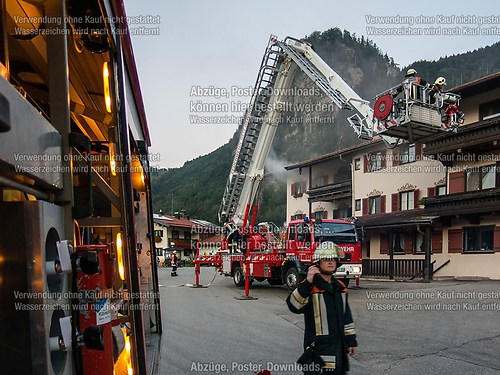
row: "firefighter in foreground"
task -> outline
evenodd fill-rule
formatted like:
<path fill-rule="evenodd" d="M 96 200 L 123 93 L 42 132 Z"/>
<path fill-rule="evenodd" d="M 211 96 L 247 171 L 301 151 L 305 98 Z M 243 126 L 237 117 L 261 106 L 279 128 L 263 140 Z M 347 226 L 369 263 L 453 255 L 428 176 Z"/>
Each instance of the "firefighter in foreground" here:
<path fill-rule="evenodd" d="M 303 313 L 305 318 L 304 353 L 297 362 L 303 365 L 304 374 L 344 374 L 349 371 L 348 354 L 353 355 L 357 346 L 356 337 L 353 320 L 347 299 L 347 288 L 344 283 L 332 276 L 340 264 L 339 259 L 343 257 L 341 249 L 332 242 L 323 242 L 316 250 L 313 257 L 314 264 L 310 267 L 306 278 L 287 298 L 288 307 L 294 313 Z"/>

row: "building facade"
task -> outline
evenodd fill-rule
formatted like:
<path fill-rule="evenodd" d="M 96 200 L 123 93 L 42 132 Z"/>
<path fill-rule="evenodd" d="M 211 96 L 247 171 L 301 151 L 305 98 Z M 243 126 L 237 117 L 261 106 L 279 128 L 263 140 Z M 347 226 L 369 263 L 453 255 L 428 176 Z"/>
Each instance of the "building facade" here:
<path fill-rule="evenodd" d="M 498 141 L 500 137 L 500 72 L 449 90 L 462 95 L 461 108 L 466 115 L 464 123 L 454 132 L 449 132 L 436 136 L 425 145 L 402 143 L 393 149 L 387 148 L 383 140 L 375 140 L 286 167 L 288 175 L 287 220 L 305 217 L 328 218 L 356 217 L 363 240 L 363 256 L 367 273 L 382 276 L 386 274 L 421 277 L 432 262 L 435 277 L 466 277 L 475 276 L 500 279 L 500 221 L 500 183 Z"/>
<path fill-rule="evenodd" d="M 174 251 L 176 251 L 181 261 L 192 261 L 195 256 L 196 242 L 203 240 L 218 231 L 218 227 L 211 223 L 201 220 L 192 219 L 178 215 L 173 216 L 160 214 L 154 214 L 154 238 L 158 256 L 168 257 Z"/>

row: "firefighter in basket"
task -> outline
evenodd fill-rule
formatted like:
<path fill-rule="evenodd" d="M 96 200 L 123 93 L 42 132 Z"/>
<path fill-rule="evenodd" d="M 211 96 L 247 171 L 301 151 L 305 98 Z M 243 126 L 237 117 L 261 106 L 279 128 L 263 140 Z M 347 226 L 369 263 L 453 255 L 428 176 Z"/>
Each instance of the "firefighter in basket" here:
<path fill-rule="evenodd" d="M 304 374 L 345 374 L 349 369 L 348 355 L 353 355 L 357 346 L 356 334 L 347 296 L 347 288 L 343 282 L 333 277 L 334 273 L 339 265 L 339 261 L 343 256 L 343 252 L 334 242 L 323 242 L 318 247 L 313 256 L 314 263 L 309 268 L 306 279 L 288 296 L 287 301 L 288 307 L 293 313 L 304 314 L 305 323 L 304 342 L 304 354 L 296 361 L 303 366 Z"/>

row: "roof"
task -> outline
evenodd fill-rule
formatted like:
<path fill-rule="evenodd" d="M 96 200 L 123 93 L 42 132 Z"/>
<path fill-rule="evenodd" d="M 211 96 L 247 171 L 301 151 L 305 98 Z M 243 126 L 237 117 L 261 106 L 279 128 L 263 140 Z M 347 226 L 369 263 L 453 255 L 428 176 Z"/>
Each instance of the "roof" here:
<path fill-rule="evenodd" d="M 357 226 L 366 228 L 367 229 L 373 229 L 393 227 L 412 226 L 421 224 L 430 224 L 439 216 L 428 212 L 430 210 L 419 209 L 414 210 L 400 211 L 397 212 L 384 213 L 369 215 L 358 217 Z"/>
<path fill-rule="evenodd" d="M 218 228 L 218 226 L 210 222 L 203 220 L 195 219 L 191 219 L 184 217 L 178 217 L 174 216 L 157 214 L 153 214 L 153 218 L 155 223 L 161 226 L 166 227 L 192 228 Z"/>
<path fill-rule="evenodd" d="M 183 217 L 179 218 L 167 215 L 162 216 L 160 215 L 154 215 L 154 222 L 160 225 L 160 226 L 169 227 L 177 227 L 186 228 L 199 227 L 203 227 L 203 226 L 195 222 L 194 221 Z"/>
<path fill-rule="evenodd" d="M 308 166 L 312 165 L 335 158 L 340 156 L 344 154 L 348 154 L 363 148 L 378 144 L 384 141 L 380 138 L 365 142 L 329 153 L 318 156 L 314 158 L 299 162 L 285 167 L 286 170 L 291 170 Z"/>
<path fill-rule="evenodd" d="M 450 89 L 446 90 L 446 92 L 450 92 L 460 94 L 462 98 L 493 90 L 500 86 L 500 72 L 497 72 L 480 78 L 454 87 Z"/>

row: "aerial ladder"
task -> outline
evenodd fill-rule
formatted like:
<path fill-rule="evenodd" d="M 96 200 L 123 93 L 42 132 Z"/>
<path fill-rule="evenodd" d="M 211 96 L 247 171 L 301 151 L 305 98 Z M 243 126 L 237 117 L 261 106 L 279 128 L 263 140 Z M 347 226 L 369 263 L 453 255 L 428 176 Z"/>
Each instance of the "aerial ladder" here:
<path fill-rule="evenodd" d="M 286 90 L 290 85 L 297 67 L 308 76 L 320 90 L 332 100 L 338 108 L 354 111 L 348 118 L 349 124 L 360 139 L 370 140 L 377 136 L 383 139 L 388 147 L 393 148 L 403 141 L 412 143 L 420 142 L 444 131 L 454 130 L 458 124 L 456 116 L 446 120 L 446 127 L 443 123 L 444 111 L 441 110 L 445 102 L 458 104 L 460 96 L 452 94 L 440 94 L 433 104 L 428 103 L 427 88 L 421 86 L 422 94 L 418 98 L 410 96 L 412 90 L 404 89 L 402 98 L 395 100 L 396 88 L 392 88 L 378 95 L 375 102 L 375 110 L 370 107 L 369 101 L 363 99 L 317 54 L 309 43 L 289 37 L 282 41 L 272 34 L 269 41 L 259 72 L 249 107 L 242 122 L 240 136 L 218 214 L 219 220 L 224 223 L 232 222 L 238 227 L 248 223 L 249 209 L 258 194 L 261 182 L 264 178 L 264 165 L 272 144 L 284 105 Z"/>
<path fill-rule="evenodd" d="M 201 263 L 213 264 L 220 268 L 222 273 L 233 276 L 236 285 L 245 285 L 247 299 L 250 277 L 262 280 L 267 279 L 271 285 L 278 285 L 286 280 L 287 286 L 294 287 L 297 280 L 290 282 L 288 277 L 300 275 L 293 270 L 304 271 L 307 260 L 301 258 L 304 254 L 309 256 L 314 252 L 316 244 L 306 246 L 307 252 L 297 252 L 269 236 L 270 223 L 255 224 L 258 207 L 257 201 L 265 174 L 264 167 L 283 112 L 286 107 L 287 91 L 291 86 L 297 68 L 307 75 L 314 83 L 338 108 L 353 111 L 352 115 L 347 118 L 350 125 L 358 137 L 365 140 L 380 138 L 392 149 L 402 142 L 421 142 L 445 131 L 453 131 L 458 125 L 458 110 L 447 111 L 445 106 L 457 108 L 460 97 L 456 95 L 439 93 L 431 104 L 429 97 L 429 88 L 412 86 L 411 82 L 387 90 L 377 96 L 373 110 L 369 101 L 363 99 L 317 54 L 308 42 L 288 37 L 281 41 L 271 34 L 259 71 L 249 106 L 242 120 L 238 143 L 218 214 L 219 221 L 224 224 L 225 239 L 220 253 L 203 257 L 198 251 L 195 262 L 197 283 Z M 319 220 L 314 225 L 346 225 L 346 223 L 323 223 Z M 361 274 L 361 266 L 354 265 L 351 272 Z M 294 266 L 291 258 L 300 258 Z M 360 244 L 351 243 L 351 248 Z M 265 237 L 260 231 L 264 227 Z"/>

